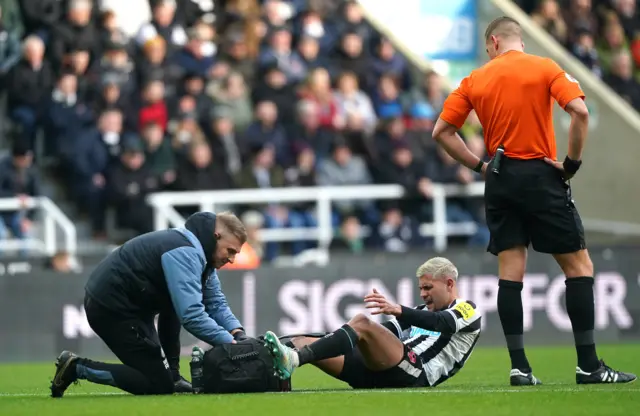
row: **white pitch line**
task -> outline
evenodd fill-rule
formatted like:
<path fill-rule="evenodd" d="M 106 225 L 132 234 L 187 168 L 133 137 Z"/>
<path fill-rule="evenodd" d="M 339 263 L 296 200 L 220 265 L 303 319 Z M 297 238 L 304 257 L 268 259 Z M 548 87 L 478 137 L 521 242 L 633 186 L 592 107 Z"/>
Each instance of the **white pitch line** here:
<path fill-rule="evenodd" d="M 545 390 L 525 387 L 521 389 L 487 389 L 481 390 L 445 389 L 440 390 L 436 389 L 411 390 L 395 389 L 353 390 L 348 389 L 340 390 L 295 390 L 286 394 L 351 394 L 355 395 L 387 393 L 398 394 L 421 394 L 425 395 L 442 394 L 465 394 L 469 395 L 473 394 L 518 393 L 555 393 L 592 392 L 627 392 L 640 393 L 640 389 L 627 389 L 605 388 L 590 389 L 574 388 L 555 388 L 552 390 Z M 84 392 L 80 393 L 68 393 L 64 396 L 123 396 L 131 394 L 116 392 Z M 47 397 L 49 394 L 31 393 L 0 393 L 0 397 Z M 281 393 L 273 392 L 269 394 L 283 394 Z"/>

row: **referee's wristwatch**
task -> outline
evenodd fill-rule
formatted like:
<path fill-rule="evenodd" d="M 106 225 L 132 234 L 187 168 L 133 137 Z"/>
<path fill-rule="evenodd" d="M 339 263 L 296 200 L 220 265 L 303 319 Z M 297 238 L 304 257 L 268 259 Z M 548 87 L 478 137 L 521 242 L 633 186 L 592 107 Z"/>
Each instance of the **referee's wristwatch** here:
<path fill-rule="evenodd" d="M 565 172 L 571 175 L 573 175 L 578 171 L 581 166 L 582 162 L 581 160 L 574 160 L 570 159 L 567 154 L 564 161 L 563 162 L 563 168 Z"/>
<path fill-rule="evenodd" d="M 484 165 L 484 161 L 481 159 L 478 163 L 473 169 L 473 171 L 478 172 L 476 173 L 481 173 Z"/>

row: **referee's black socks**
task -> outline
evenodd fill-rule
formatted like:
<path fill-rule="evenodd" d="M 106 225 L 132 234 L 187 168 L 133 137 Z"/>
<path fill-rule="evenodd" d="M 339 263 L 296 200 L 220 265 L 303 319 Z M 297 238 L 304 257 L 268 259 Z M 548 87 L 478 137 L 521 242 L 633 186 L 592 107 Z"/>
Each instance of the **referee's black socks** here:
<path fill-rule="evenodd" d="M 500 279 L 499 284 L 498 299 L 497 303 L 499 315 L 510 356 L 512 369 L 517 369 L 525 373 L 529 373 L 532 371 L 524 350 L 523 321 L 523 310 L 521 294 L 523 283 L 504 280 Z"/>
<path fill-rule="evenodd" d="M 567 278 L 565 282 L 566 286 L 566 307 L 569 318 L 572 324 L 573 333 L 576 347 L 579 369 L 588 372 L 596 371 L 600 366 L 596 351 L 594 337 L 594 298 L 593 287 L 594 279 L 591 277 L 583 277 Z"/>
<path fill-rule="evenodd" d="M 340 356 L 349 353 L 357 344 L 359 338 L 355 330 L 346 323 L 341 328 L 310 344 L 298 350 L 299 366 L 321 360 Z"/>

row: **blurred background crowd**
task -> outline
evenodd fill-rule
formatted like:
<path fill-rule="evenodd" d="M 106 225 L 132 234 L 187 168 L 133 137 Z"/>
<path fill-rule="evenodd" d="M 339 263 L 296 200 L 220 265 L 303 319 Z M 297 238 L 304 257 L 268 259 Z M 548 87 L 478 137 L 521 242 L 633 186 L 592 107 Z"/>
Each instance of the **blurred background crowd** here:
<path fill-rule="evenodd" d="M 432 243 L 418 234 L 417 225 L 430 220 L 432 183 L 468 183 L 482 179 L 437 149 L 430 134 L 449 90 L 444 79 L 436 72 L 416 73 L 388 39 L 380 35 L 367 23 L 357 2 L 338 0 L 0 0 L 0 80 L 6 99 L 6 119 L 0 132 L 11 151 L 0 165 L 0 192 L 5 196 L 38 196 L 42 180 L 53 181 L 64 190 L 62 198 L 72 203 L 67 210 L 71 218 L 87 218 L 93 239 L 106 239 L 106 210 L 115 210 L 117 226 L 140 234 L 153 229 L 153 213 L 144 198 L 151 192 L 166 190 L 187 191 L 327 185 L 401 184 L 408 191 L 406 199 L 397 201 L 341 201 L 334 204 L 335 245 L 355 253 L 370 247 L 396 252 Z M 274 200 L 271 204 L 234 207 L 251 229 L 313 226 L 317 222 L 313 204 L 281 204 Z M 479 226 L 476 235 L 460 238 L 462 244 L 487 244 L 481 200 L 460 199 L 447 204 L 448 222 L 473 221 Z M 262 244 L 254 238 L 250 245 L 264 260 L 272 260 L 283 250 L 295 254 L 313 246 L 311 242 Z M 31 212 L 3 212 L 1 229 L 20 238 L 30 231 Z M 473 113 L 461 134 L 478 155 L 484 156 L 481 126 Z M 188 215 L 198 207 L 183 207 L 181 214 Z M 148 15 L 130 12 L 135 9 L 148 11 Z"/>
<path fill-rule="evenodd" d="M 531 14 L 533 20 L 542 27 L 589 69 L 632 105 L 636 110 L 640 110 L 640 21 L 637 10 L 637 0 L 515 0 L 525 11 Z"/>

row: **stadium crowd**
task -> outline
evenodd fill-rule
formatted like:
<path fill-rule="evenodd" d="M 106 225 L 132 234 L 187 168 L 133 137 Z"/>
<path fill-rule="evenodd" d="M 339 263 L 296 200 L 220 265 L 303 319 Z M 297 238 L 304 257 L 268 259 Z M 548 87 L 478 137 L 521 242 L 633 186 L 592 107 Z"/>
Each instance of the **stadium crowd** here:
<path fill-rule="evenodd" d="M 525 11 L 531 14 L 534 21 L 543 27 L 596 75 L 609 85 L 613 90 L 629 102 L 636 110 L 640 110 L 640 17 L 638 13 L 636 0 L 515 0 Z"/>
<path fill-rule="evenodd" d="M 37 174 L 42 168 L 40 159 L 32 160 L 34 144 L 41 134 L 46 159 L 55 160 L 54 173 L 80 211 L 88 215 L 95 238 L 105 238 L 105 214 L 108 207 L 115 208 L 118 226 L 142 233 L 152 230 L 152 211 L 143 199 L 148 193 L 163 190 L 209 190 L 382 183 L 402 184 L 409 196 L 401 201 L 343 201 L 334 204 L 335 244 L 356 253 L 369 246 L 397 252 L 430 241 L 419 237 L 416 225 L 430 219 L 432 183 L 468 183 L 482 179 L 435 147 L 430 133 L 447 93 L 442 77 L 433 71 L 416 77 L 407 61 L 397 52 L 391 42 L 372 30 L 357 2 L 338 0 L 211 0 L 127 0 L 148 9 L 150 18 L 128 35 L 119 23 L 128 9 L 109 10 L 106 0 L 0 0 L 0 78 L 7 97 L 7 108 L 13 152 L 0 166 L 1 192 L 6 196 L 38 194 Z M 276 202 L 260 207 L 240 207 L 251 230 L 261 228 L 312 226 L 316 221 L 312 204 L 281 205 Z M 449 222 L 476 221 L 479 231 L 465 242 L 484 245 L 488 239 L 480 200 L 451 200 L 447 207 Z M 473 116 L 461 132 L 479 155 L 484 155 L 480 124 Z M 1 218 L 17 237 L 31 228 L 23 213 L 4 213 Z M 267 261 L 277 256 L 282 245 L 271 243 L 263 246 L 256 240 L 249 242 Z M 290 246 L 294 254 L 311 246 L 308 242 L 296 242 Z M 360 231 L 363 224 L 373 231 L 365 238 Z"/>

